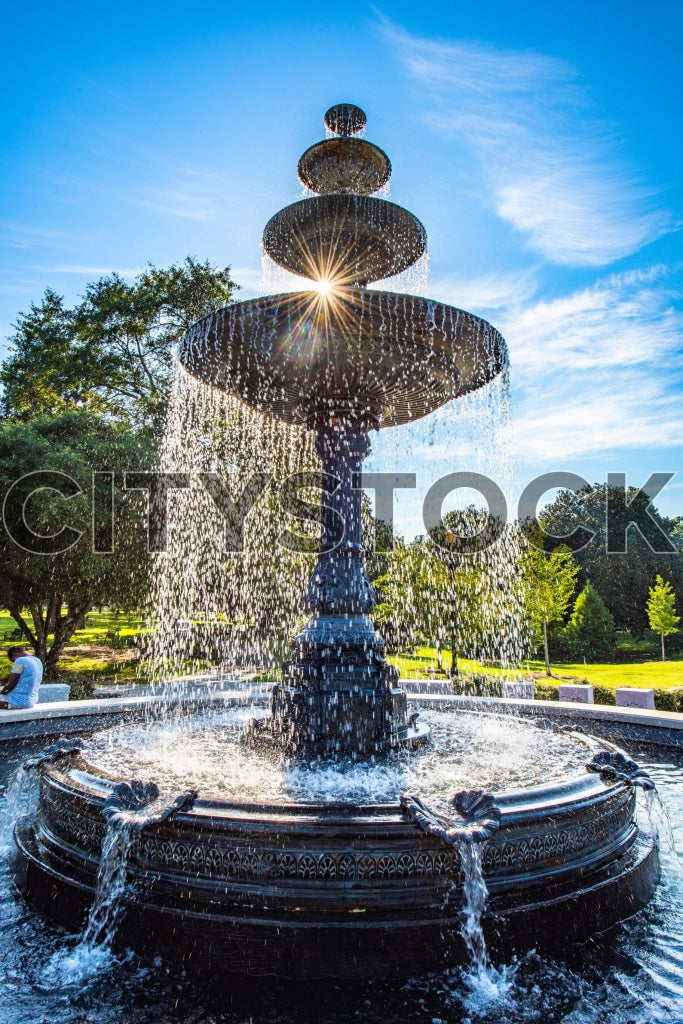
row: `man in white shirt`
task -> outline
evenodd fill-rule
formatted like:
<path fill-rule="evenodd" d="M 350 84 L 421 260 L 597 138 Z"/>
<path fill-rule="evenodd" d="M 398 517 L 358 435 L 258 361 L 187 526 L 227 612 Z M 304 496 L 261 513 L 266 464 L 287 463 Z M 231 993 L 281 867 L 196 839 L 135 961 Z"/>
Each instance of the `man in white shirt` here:
<path fill-rule="evenodd" d="M 32 655 L 22 646 L 9 647 L 7 654 L 9 659 L 13 664 L 12 670 L 4 687 L 0 691 L 0 695 L 7 695 L 8 701 L 0 700 L 0 709 L 27 709 L 32 707 L 37 703 L 39 687 L 43 677 L 43 666 L 40 659 Z"/>

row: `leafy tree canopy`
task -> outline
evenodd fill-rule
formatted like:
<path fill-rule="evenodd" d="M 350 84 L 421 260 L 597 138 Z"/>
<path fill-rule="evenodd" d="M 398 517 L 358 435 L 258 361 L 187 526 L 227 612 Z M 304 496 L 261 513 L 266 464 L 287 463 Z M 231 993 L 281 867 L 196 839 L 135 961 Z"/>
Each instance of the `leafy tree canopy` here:
<path fill-rule="evenodd" d="M 144 499 L 139 492 L 122 492 L 122 471 L 150 468 L 154 456 L 150 441 L 99 416 L 82 411 L 35 418 L 27 422 L 0 421 L 0 489 L 4 496 L 4 528 L 0 533 L 0 606 L 8 608 L 39 657 L 44 661 L 48 677 L 53 676 L 58 657 L 85 614 L 95 606 L 106 603 L 124 608 L 139 607 L 148 588 L 148 557 Z M 93 471 L 113 473 L 113 502 L 106 487 L 93 498 Z M 113 553 L 103 553 L 108 546 L 113 538 Z M 110 508 L 113 503 L 114 516 L 112 534 Z M 100 533 L 93 531 L 94 518 Z M 28 608 L 31 622 L 23 614 Z"/>
<path fill-rule="evenodd" d="M 130 284 L 115 273 L 89 285 L 81 302 L 73 308 L 67 308 L 62 298 L 49 288 L 39 305 L 32 304 L 28 313 L 20 316 L 11 342 L 14 350 L 1 367 L 0 378 L 4 391 L 4 412 L 7 417 L 29 419 L 33 416 L 79 410 L 103 414 L 117 421 L 137 427 L 155 427 L 163 415 L 167 393 L 173 373 L 173 348 L 184 331 L 198 318 L 231 301 L 236 287 L 229 275 L 229 268 L 218 269 L 189 257 L 182 263 L 163 270 L 150 266 Z"/>
<path fill-rule="evenodd" d="M 545 543 L 549 549 L 563 545 L 562 537 L 567 537 L 578 527 L 592 531 L 595 535 L 586 546 L 575 552 L 575 559 L 580 567 L 579 586 L 583 587 L 590 580 L 612 614 L 617 628 L 628 629 L 634 637 L 641 636 L 648 627 L 645 609 L 650 582 L 657 573 L 670 581 L 677 596 L 683 596 L 683 555 L 676 553 L 656 553 L 634 526 L 628 526 L 631 514 L 621 498 L 623 493 L 605 484 L 596 484 L 579 492 L 563 491 L 543 511 L 540 518 L 544 530 L 558 540 Z M 606 505 L 609 498 L 611 506 L 611 523 L 614 537 L 627 536 L 628 551 L 623 553 L 607 549 Z M 668 535 L 675 529 L 676 520 L 667 520 L 651 505 L 649 513 Z M 626 502 L 632 501 L 637 492 L 637 488 L 626 488 Z"/>
<path fill-rule="evenodd" d="M 657 574 L 655 585 L 649 589 L 647 607 L 646 607 L 650 628 L 660 634 L 661 642 L 662 660 L 665 660 L 665 645 L 664 638 L 678 632 L 681 618 L 676 612 L 676 596 L 670 583 Z"/>

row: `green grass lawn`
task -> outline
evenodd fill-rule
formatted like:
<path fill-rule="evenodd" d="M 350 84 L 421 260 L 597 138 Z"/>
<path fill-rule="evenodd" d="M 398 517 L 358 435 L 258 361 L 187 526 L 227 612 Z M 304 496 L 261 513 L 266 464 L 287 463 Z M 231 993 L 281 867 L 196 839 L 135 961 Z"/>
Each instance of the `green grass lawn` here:
<path fill-rule="evenodd" d="M 144 666 L 140 667 L 138 647 L 130 646 L 130 640 L 141 635 L 148 625 L 142 617 L 109 611 L 93 611 L 86 616 L 86 628 L 77 631 L 66 648 L 58 666 L 59 677 L 68 680 L 68 676 L 88 674 L 111 681 L 129 682 L 145 678 Z M 663 689 L 683 687 L 683 657 L 663 662 L 655 659 L 635 664 L 591 664 L 558 662 L 551 665 L 555 678 L 541 680 L 553 685 L 559 685 L 562 676 L 580 677 L 595 685 L 600 685 L 615 689 L 620 686 Z M 450 653 L 444 650 L 442 658 L 443 672 L 439 674 L 435 648 L 419 647 L 412 651 L 390 656 L 388 660 L 397 667 L 402 678 L 445 678 L 450 666 Z M 499 667 L 459 658 L 459 670 L 465 674 L 482 673 L 498 675 L 503 671 Z M 542 661 L 527 661 L 522 667 L 522 675 L 529 677 L 545 672 Z M 0 637 L 16 629 L 14 619 L 6 612 L 0 612 Z M 6 649 L 13 641 L 8 638 L 3 641 Z"/>
<path fill-rule="evenodd" d="M 683 687 L 683 660 L 655 661 L 638 664 L 612 664 L 554 663 L 550 666 L 555 676 L 579 676 L 586 679 L 592 684 L 616 688 L 622 686 L 645 688 L 668 688 Z M 544 664 L 540 661 L 532 661 L 524 664 L 533 672 L 544 672 Z M 557 681 L 548 679 L 549 684 Z"/>
<path fill-rule="evenodd" d="M 442 659 L 443 671 L 439 672 L 437 665 L 436 649 L 427 647 L 419 647 L 411 652 L 404 652 L 399 655 L 388 655 L 387 660 L 397 668 L 402 678 L 445 678 L 450 668 L 451 661 L 450 652 L 443 652 Z M 466 659 L 458 659 L 459 670 L 465 673 L 484 671 L 494 674 L 500 674 L 502 669 L 491 666 L 482 667 L 478 662 Z"/>
<path fill-rule="evenodd" d="M 683 687 L 683 658 L 664 662 L 656 660 L 635 664 L 609 664 L 605 663 L 591 664 L 558 662 L 551 665 L 554 676 L 569 676 L 587 679 L 592 684 L 605 686 L 615 689 L 621 686 L 630 686 L 644 688 L 668 688 Z M 389 656 L 388 660 L 397 667 L 402 678 L 446 677 L 436 673 L 436 652 L 435 648 L 421 647 L 412 652 Z M 462 673 L 483 672 L 494 675 L 502 673 L 501 668 L 465 659 L 459 659 L 459 668 Z M 543 661 L 526 661 L 522 667 L 522 675 L 531 678 L 533 674 L 544 673 Z M 450 654 L 444 651 L 442 662 L 446 672 L 450 667 Z M 546 679 L 549 684 L 559 685 L 561 678 Z"/>
<path fill-rule="evenodd" d="M 75 632 L 70 642 L 66 645 L 57 666 L 58 679 L 80 688 L 77 679 L 98 685 L 104 684 L 109 685 L 152 682 L 154 678 L 152 666 L 140 660 L 140 648 L 130 642 L 149 629 L 149 622 L 138 615 L 105 611 L 94 611 L 86 615 L 86 627 Z M 213 664 L 209 659 L 188 659 L 178 667 L 179 674 L 211 668 Z M 17 628 L 14 620 L 6 611 L 0 614 L 0 636 Z M 5 648 L 22 641 L 6 639 Z M 26 613 L 27 621 L 32 625 L 30 614 Z M 6 670 L 9 674 L 9 661 Z"/>
<path fill-rule="evenodd" d="M 71 640 L 66 646 L 57 667 L 59 678 L 68 681 L 69 676 L 91 674 L 96 677 L 106 677 L 114 681 L 135 681 L 138 675 L 139 659 L 138 649 L 130 645 L 130 641 L 141 634 L 146 625 L 145 620 L 135 615 L 119 614 L 109 611 L 93 611 L 86 616 L 86 627 L 75 632 Z M 16 629 L 16 621 L 4 610 L 0 615 L 0 637 Z M 3 639 L 5 649 L 21 640 Z M 31 615 L 26 612 L 27 620 L 32 627 Z"/>

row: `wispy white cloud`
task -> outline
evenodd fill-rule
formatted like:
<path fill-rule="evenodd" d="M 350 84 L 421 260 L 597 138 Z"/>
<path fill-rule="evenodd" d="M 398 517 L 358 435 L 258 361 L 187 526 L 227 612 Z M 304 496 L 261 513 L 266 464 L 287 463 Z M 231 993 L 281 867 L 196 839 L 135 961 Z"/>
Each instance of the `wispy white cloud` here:
<path fill-rule="evenodd" d="M 683 312 L 680 307 L 681 288 L 676 268 L 657 267 L 609 276 L 590 287 L 553 300 L 540 301 L 504 314 L 502 326 L 510 347 L 513 380 L 516 393 L 516 430 L 518 449 L 522 457 L 547 461 L 634 449 L 653 449 L 679 444 L 683 434 L 683 405 L 679 397 L 683 386 Z"/>
<path fill-rule="evenodd" d="M 87 151 L 90 158 L 99 164 L 104 161 L 112 172 L 110 176 L 88 175 L 82 178 L 51 168 L 43 171 L 43 178 L 50 187 L 59 189 L 64 202 L 77 204 L 96 196 L 118 203 L 146 208 L 174 217 L 199 221 L 214 220 L 225 192 L 225 182 L 221 174 L 191 162 L 159 147 L 113 132 L 90 127 L 91 145 Z"/>
<path fill-rule="evenodd" d="M 61 244 L 67 236 L 66 232 L 13 221 L 0 221 L 0 246 L 11 248 L 27 249 L 39 244 L 50 246 Z"/>
<path fill-rule="evenodd" d="M 465 468 L 487 473 L 510 494 L 518 473 L 527 480 L 547 468 L 561 468 L 582 459 L 625 459 L 631 453 L 679 447 L 683 436 L 683 324 L 681 267 L 656 266 L 603 277 L 594 284 L 553 299 L 533 298 L 534 278 L 516 280 L 515 274 L 453 283 L 452 301 L 480 311 L 498 306 L 495 321 L 510 344 L 513 437 L 506 428 L 507 405 L 505 388 L 497 383 L 447 405 L 424 421 L 387 432 L 375 442 L 377 468 L 421 472 L 429 484 L 445 472 Z M 436 282 L 442 297 L 447 291 L 445 282 Z"/>
<path fill-rule="evenodd" d="M 384 21 L 383 31 L 397 49 L 408 71 L 424 85 L 432 106 L 424 118 L 436 132 L 461 138 L 476 156 L 478 173 L 487 190 L 487 198 L 499 215 L 527 237 L 529 247 L 553 263 L 569 265 L 603 265 L 633 252 L 671 228 L 671 216 L 656 208 L 652 191 L 643 187 L 618 161 L 612 129 L 600 119 L 577 72 L 564 61 L 535 53 L 502 51 L 479 43 L 422 39 Z"/>
<path fill-rule="evenodd" d="M 565 382 L 565 386 L 547 389 L 543 401 L 525 400 L 514 423 L 518 450 L 525 462 L 557 463 L 561 461 L 596 455 L 614 456 L 627 450 L 657 450 L 676 444 L 683 433 L 683 413 L 680 402 L 675 396 L 661 394 L 665 390 L 652 381 L 644 381 L 640 375 L 616 374 L 609 392 L 599 381 L 587 385 L 574 381 Z"/>
<path fill-rule="evenodd" d="M 553 373 L 611 371 L 628 366 L 640 366 L 645 376 L 651 372 L 660 375 L 675 365 L 680 365 L 683 328 L 683 313 L 673 300 L 678 290 L 668 268 L 659 266 L 642 271 L 609 276 L 584 289 L 556 298 L 518 306 L 502 314 L 498 321 L 508 341 L 514 371 L 531 386 L 534 375 L 540 374 L 544 379 Z M 606 386 L 607 378 L 602 378 L 602 387 Z"/>
<path fill-rule="evenodd" d="M 143 271 L 143 267 L 136 268 L 95 266 L 84 264 L 60 264 L 51 266 L 34 266 L 30 269 L 52 274 L 59 274 L 92 277 L 101 277 L 116 274 L 123 278 L 130 278 L 135 277 Z"/>
<path fill-rule="evenodd" d="M 211 220 L 215 215 L 215 206 L 210 196 L 203 190 L 196 191 L 181 187 L 171 187 L 167 188 L 147 186 L 134 193 L 130 193 L 127 198 L 137 205 L 158 211 L 167 215 L 191 220 L 204 221 Z"/>
<path fill-rule="evenodd" d="M 508 309 L 531 299 L 537 290 L 537 281 L 533 270 L 507 272 L 493 272 L 473 278 L 466 278 L 455 275 L 441 276 L 430 279 L 428 289 L 429 295 L 438 300 L 479 314 Z"/>

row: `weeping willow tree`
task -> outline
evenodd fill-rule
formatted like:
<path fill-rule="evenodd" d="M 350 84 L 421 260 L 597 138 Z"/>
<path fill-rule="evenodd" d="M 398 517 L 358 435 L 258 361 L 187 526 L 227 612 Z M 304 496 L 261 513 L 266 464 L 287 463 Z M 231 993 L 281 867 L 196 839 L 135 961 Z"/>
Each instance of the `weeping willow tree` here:
<path fill-rule="evenodd" d="M 408 544 L 398 543 L 390 554 L 387 572 L 374 581 L 380 600 L 375 611 L 378 624 L 387 631 L 395 647 L 403 651 L 420 643 L 436 648 L 439 666 L 443 649 L 450 649 L 450 670 L 453 675 L 458 675 L 458 658 L 499 662 L 504 667 L 511 667 L 522 661 L 528 646 L 521 572 L 522 537 L 516 529 L 496 522 L 479 509 L 469 508 L 448 513 L 431 533 Z"/>

